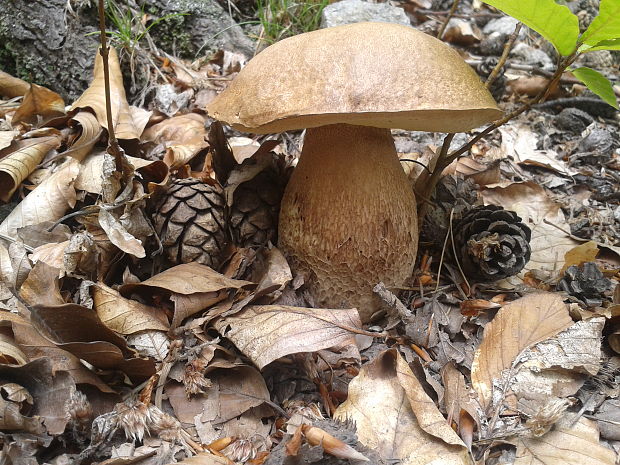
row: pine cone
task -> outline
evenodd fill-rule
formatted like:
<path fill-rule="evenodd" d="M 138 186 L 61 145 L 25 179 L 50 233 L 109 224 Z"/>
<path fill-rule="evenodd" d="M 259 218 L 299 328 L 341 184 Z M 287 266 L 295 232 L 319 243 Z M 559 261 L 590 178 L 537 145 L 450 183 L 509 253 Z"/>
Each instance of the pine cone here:
<path fill-rule="evenodd" d="M 269 241 L 275 242 L 277 233 L 278 217 L 283 190 L 281 183 L 277 175 L 271 168 L 267 168 L 252 179 L 240 185 L 235 191 L 229 219 L 229 223 L 233 240 L 237 245 L 244 247 L 263 246 Z"/>
<path fill-rule="evenodd" d="M 588 306 L 601 306 L 604 293 L 612 288 L 612 282 L 604 276 L 594 262 L 586 262 L 580 268 L 574 265 L 567 268 L 564 277 L 558 282 L 558 287 Z"/>
<path fill-rule="evenodd" d="M 531 230 L 521 222 L 521 218 L 514 212 L 505 210 L 498 206 L 490 205 L 488 206 L 479 206 L 469 211 L 454 227 L 455 235 L 455 248 L 464 271 L 467 276 L 483 281 L 492 281 L 514 275 L 524 268 L 530 257 L 531 252 L 529 242 L 531 238 Z"/>
<path fill-rule="evenodd" d="M 210 185 L 196 179 L 189 178 L 174 181 L 155 205 L 154 224 L 168 258 L 173 265 L 195 261 L 217 269 L 220 263 L 221 254 L 227 242 L 226 238 L 225 217 L 225 202 L 223 192 L 219 185 Z"/>

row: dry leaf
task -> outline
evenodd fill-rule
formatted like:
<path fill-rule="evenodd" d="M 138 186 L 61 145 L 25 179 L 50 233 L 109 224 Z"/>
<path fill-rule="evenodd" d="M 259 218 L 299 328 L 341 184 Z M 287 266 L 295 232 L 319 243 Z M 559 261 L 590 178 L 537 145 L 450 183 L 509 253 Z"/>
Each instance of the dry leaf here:
<path fill-rule="evenodd" d="M 103 180 L 101 175 L 103 168 L 105 153 L 104 149 L 89 154 L 84 160 L 80 166 L 80 171 L 75 183 L 76 189 L 86 191 L 95 194 L 101 194 L 103 191 Z M 157 183 L 163 181 L 167 174 L 168 170 L 166 165 L 161 161 L 150 161 L 138 158 L 127 156 L 126 158 L 143 177 L 145 180 Z"/>
<path fill-rule="evenodd" d="M 62 297 L 58 280 L 60 270 L 41 261 L 36 263 L 20 289 L 20 295 L 29 306 L 42 305 L 61 305 L 65 303 Z"/>
<path fill-rule="evenodd" d="M 442 39 L 448 42 L 464 46 L 470 46 L 481 41 L 482 35 L 480 31 L 468 21 L 456 18 L 450 21 L 442 37 Z"/>
<path fill-rule="evenodd" d="M 92 113 L 85 111 L 79 111 L 69 122 L 70 127 L 76 124 L 80 126 L 82 130 L 79 138 L 62 154 L 65 156 L 70 156 L 75 159 L 81 161 L 89 154 L 99 139 L 103 131 L 96 118 Z"/>
<path fill-rule="evenodd" d="M 111 112 L 115 135 L 119 139 L 139 139 L 142 131 L 133 120 L 123 85 L 123 79 L 117 54 L 113 48 L 109 48 L 110 97 Z M 103 61 L 101 54 L 97 50 L 95 60 L 93 81 L 88 89 L 71 105 L 71 110 L 89 108 L 93 110 L 101 127 L 108 129 L 105 99 Z"/>
<path fill-rule="evenodd" d="M 526 182 L 522 183 L 512 183 L 506 186 L 488 186 L 481 191 L 485 204 L 500 205 L 506 209 L 515 211 L 532 231 L 532 237 L 530 243 L 532 252 L 530 260 L 518 276 L 522 276 L 528 271 L 538 269 L 549 273 L 553 276 L 557 275 L 563 265 L 563 259 L 566 253 L 581 243 L 570 238 L 567 232 L 570 228 L 559 205 L 548 196 L 544 188 L 533 182 Z M 509 278 L 510 283 L 516 278 Z"/>
<path fill-rule="evenodd" d="M 468 387 L 464 376 L 456 367 L 455 362 L 450 362 L 441 369 L 441 373 L 443 384 L 445 388 L 444 400 L 445 410 L 448 416 L 448 421 L 454 421 L 460 429 L 460 423 L 464 411 L 477 425 L 480 431 L 480 419 L 481 415 L 480 406 L 472 389 Z M 467 445 L 471 448 L 471 442 Z"/>
<path fill-rule="evenodd" d="M 455 160 L 443 170 L 442 176 L 449 175 L 460 175 L 464 177 L 471 177 L 475 183 L 480 185 L 485 186 L 499 182 L 501 178 L 499 163 L 492 163 L 489 165 L 482 164 L 470 157 L 462 157 Z"/>
<path fill-rule="evenodd" d="M 11 123 L 14 126 L 19 123 L 24 122 L 30 124 L 36 124 L 39 118 L 46 120 L 65 114 L 65 105 L 61 96 L 54 92 L 44 87 L 35 84 L 31 84 L 30 88 L 24 96 L 22 103 L 13 116 Z"/>
<path fill-rule="evenodd" d="M 203 452 L 191 457 L 189 457 L 179 462 L 175 461 L 174 464 L 175 465 L 234 465 L 234 462 L 225 457 L 218 456 L 207 452 Z M 172 465 L 174 463 L 170 463 L 168 465 Z"/>
<path fill-rule="evenodd" d="M 514 465 L 615 465 L 616 457 L 613 451 L 599 443 L 599 432 L 596 423 L 582 417 L 574 426 L 570 425 L 571 417 L 565 419 L 551 431 L 540 438 L 521 436 L 514 440 L 517 450 Z"/>
<path fill-rule="evenodd" d="M 36 188 L 16 207 L 10 213 L 0 225 L 0 233 L 17 238 L 17 229 L 24 226 L 37 224 L 47 221 L 56 221 L 64 215 L 69 207 L 74 207 L 76 200 L 76 195 L 73 183 L 79 172 L 79 162 L 72 159 L 63 164 L 58 170 Z"/>
<path fill-rule="evenodd" d="M 19 131 L 6 131 L 0 130 L 0 150 L 4 149 L 4 148 L 9 146 L 14 140 L 20 134 Z"/>
<path fill-rule="evenodd" d="M 592 262 L 596 260 L 599 250 L 596 242 L 592 241 L 588 241 L 581 244 L 566 252 L 564 259 L 564 267 L 560 270 L 559 275 L 563 275 L 567 268 L 574 265 L 579 266 L 587 262 Z"/>
<path fill-rule="evenodd" d="M 134 237 L 114 215 L 104 208 L 99 209 L 98 221 L 101 227 L 105 232 L 111 242 L 121 250 L 134 256 L 140 258 L 144 258 L 146 253 L 141 240 Z"/>
<path fill-rule="evenodd" d="M 149 307 L 137 301 L 123 298 L 118 292 L 102 283 L 99 283 L 92 288 L 93 292 L 94 307 L 102 323 L 115 332 L 120 334 L 127 335 L 149 330 L 166 331 L 170 329 L 164 310 L 160 307 Z"/>
<path fill-rule="evenodd" d="M 493 388 L 506 376 L 510 379 L 511 375 L 510 371 L 523 351 L 537 343 L 550 338 L 569 327 L 572 323 L 567 307 L 559 295 L 551 293 L 533 293 L 525 296 L 502 307 L 493 320 L 485 327 L 482 341 L 475 354 L 472 369 L 472 383 L 479 396 L 480 401 L 484 409 L 497 402 L 502 400 L 505 393 Z"/>
<path fill-rule="evenodd" d="M 31 88 L 29 83 L 18 78 L 12 76 L 0 70 L 0 95 L 2 95 L 12 99 L 12 98 L 22 96 Z"/>
<path fill-rule="evenodd" d="M 61 143 L 60 133 L 54 136 L 20 140 L 5 149 L 0 151 L 0 200 L 7 202 L 15 191 L 21 184 L 35 169 L 43 159 L 47 153 L 59 147 Z"/>
<path fill-rule="evenodd" d="M 342 441 L 329 434 L 320 428 L 303 424 L 300 426 L 309 444 L 313 446 L 320 446 L 329 454 L 341 459 L 363 461 L 367 462 L 370 460 L 362 454 L 358 452 L 350 446 Z"/>
<path fill-rule="evenodd" d="M 361 443 L 377 452 L 385 461 L 399 460 L 404 465 L 425 464 L 444 465 L 471 464 L 466 447 L 451 428 L 411 371 L 408 365 L 395 349 L 391 349 L 381 353 L 375 360 L 363 366 L 359 374 L 349 383 L 349 392 L 347 401 L 340 405 L 335 414 L 335 418 L 355 422 L 357 435 Z"/>
<path fill-rule="evenodd" d="M 276 359 L 293 353 L 312 352 L 346 343 L 354 336 L 353 331 L 362 327 L 357 309 L 344 309 L 340 310 L 294 307 L 275 305 L 257 306 L 247 307 L 235 315 L 219 319 L 213 323 L 216 329 L 224 336 L 232 341 L 240 351 L 249 358 L 261 369 Z"/>

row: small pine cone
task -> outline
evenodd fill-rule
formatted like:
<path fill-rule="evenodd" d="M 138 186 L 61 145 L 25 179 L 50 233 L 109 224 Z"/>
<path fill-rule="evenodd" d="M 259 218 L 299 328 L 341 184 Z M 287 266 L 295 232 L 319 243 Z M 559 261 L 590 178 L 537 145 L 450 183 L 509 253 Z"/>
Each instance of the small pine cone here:
<path fill-rule="evenodd" d="M 602 305 L 604 293 L 612 288 L 612 282 L 604 276 L 594 262 L 586 262 L 580 268 L 574 265 L 567 268 L 564 277 L 558 282 L 558 287 L 588 306 L 598 306 Z"/>
<path fill-rule="evenodd" d="M 455 248 L 464 271 L 467 276 L 483 281 L 493 281 L 517 274 L 529 260 L 531 251 L 529 243 L 531 236 L 531 231 L 514 212 L 505 210 L 498 206 L 490 205 L 488 206 L 479 206 L 469 211 L 454 227 L 455 235 Z"/>
<path fill-rule="evenodd" d="M 174 265 L 184 263 L 197 262 L 217 269 L 220 264 L 221 255 L 226 243 L 225 210 L 225 202 L 223 192 L 219 185 L 210 185 L 196 179 L 189 178 L 174 181 L 165 194 L 159 199 L 154 216 L 154 224 L 168 258 Z"/>
<path fill-rule="evenodd" d="M 250 247 L 263 246 L 269 241 L 275 242 L 277 233 L 279 211 L 283 190 L 281 179 L 270 166 L 255 176 L 255 177 L 236 188 L 230 213 L 229 222 L 232 237 L 235 244 L 242 247 Z"/>

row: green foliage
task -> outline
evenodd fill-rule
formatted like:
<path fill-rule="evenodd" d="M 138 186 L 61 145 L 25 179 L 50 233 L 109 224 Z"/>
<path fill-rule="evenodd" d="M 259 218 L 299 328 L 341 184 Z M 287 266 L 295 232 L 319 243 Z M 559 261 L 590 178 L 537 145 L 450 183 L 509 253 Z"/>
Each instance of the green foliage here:
<path fill-rule="evenodd" d="M 600 5 L 599 14 L 592 22 L 583 34 L 579 41 L 587 45 L 595 46 L 601 42 L 620 38 L 620 0 L 601 0 Z"/>
<path fill-rule="evenodd" d="M 318 29 L 322 11 L 329 4 L 329 0 L 258 0 L 257 3 L 259 19 L 264 31 L 264 35 L 263 39 L 270 44 L 287 37 L 306 32 Z"/>
<path fill-rule="evenodd" d="M 519 20 L 551 42 L 563 57 L 567 57 L 562 62 L 561 66 L 565 69 L 570 65 L 579 54 L 599 50 L 620 50 L 620 0 L 601 0 L 599 14 L 580 37 L 578 18 L 565 6 L 557 4 L 554 0 L 483 0 L 488 4 Z M 571 71 L 580 80 L 593 92 L 618 110 L 618 105 L 611 82 L 601 74 L 593 69 L 583 67 Z"/>
<path fill-rule="evenodd" d="M 565 6 L 559 5 L 553 0 L 484 0 L 484 2 L 496 8 L 513 17 L 540 34 L 552 43 L 560 54 L 564 56 L 569 55 L 574 51 L 579 34 L 579 25 L 578 18 Z"/>
<path fill-rule="evenodd" d="M 620 109 L 611 83 L 607 78 L 597 71 L 587 67 L 582 67 L 571 70 L 571 71 L 574 76 L 585 84 L 590 90 L 601 98 L 610 105 L 617 109 Z"/>
<path fill-rule="evenodd" d="M 139 43 L 152 28 L 161 22 L 176 17 L 183 16 L 183 13 L 172 13 L 151 21 L 146 27 L 141 21 L 144 16 L 144 5 L 138 16 L 127 7 L 122 8 L 113 0 L 108 0 L 106 7 L 106 15 L 111 23 L 115 30 L 106 31 L 107 33 L 117 45 L 130 51 L 132 51 L 137 47 Z"/>

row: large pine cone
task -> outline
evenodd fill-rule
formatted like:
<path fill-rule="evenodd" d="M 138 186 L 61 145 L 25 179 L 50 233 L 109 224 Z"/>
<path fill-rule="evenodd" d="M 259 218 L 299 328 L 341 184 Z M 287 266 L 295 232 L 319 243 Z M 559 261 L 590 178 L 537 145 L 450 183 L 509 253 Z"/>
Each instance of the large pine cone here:
<path fill-rule="evenodd" d="M 269 241 L 275 242 L 277 233 L 278 217 L 283 190 L 282 184 L 278 176 L 271 168 L 267 168 L 248 181 L 243 183 L 235 190 L 229 218 L 229 223 L 234 243 L 242 247 L 264 246 Z"/>
<path fill-rule="evenodd" d="M 491 205 L 487 206 L 479 206 L 471 210 L 454 226 L 455 236 L 454 235 L 456 253 L 466 275 L 472 278 L 482 281 L 493 281 L 517 274 L 529 260 L 531 251 L 529 243 L 531 236 L 531 229 L 521 222 L 521 218 L 514 212 L 505 210 L 498 206 Z"/>
<path fill-rule="evenodd" d="M 154 218 L 155 227 L 168 258 L 174 265 L 183 263 L 198 262 L 217 269 L 220 264 L 222 252 L 227 243 L 225 221 L 225 201 L 222 189 L 217 184 L 211 185 L 196 179 L 189 178 L 174 181 L 157 203 Z"/>

